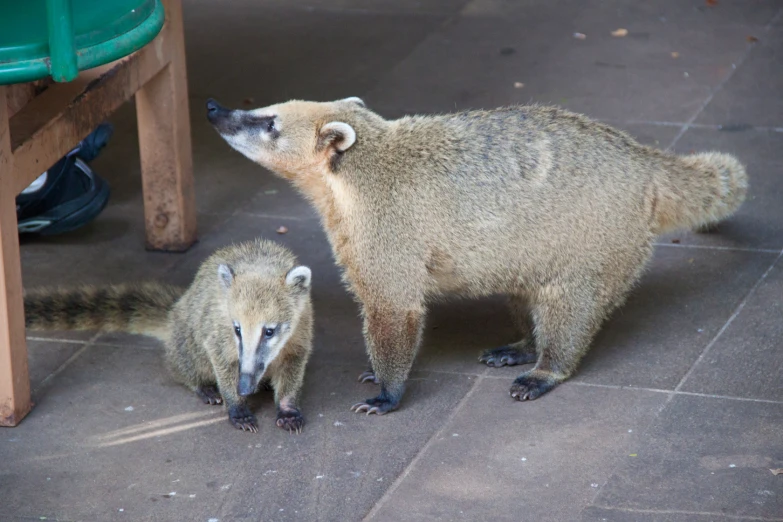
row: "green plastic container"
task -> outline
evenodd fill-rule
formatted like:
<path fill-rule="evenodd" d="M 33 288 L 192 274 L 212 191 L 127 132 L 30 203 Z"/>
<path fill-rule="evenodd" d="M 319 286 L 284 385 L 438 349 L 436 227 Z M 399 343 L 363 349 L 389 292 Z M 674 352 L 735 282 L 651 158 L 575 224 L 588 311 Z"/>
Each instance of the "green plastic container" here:
<path fill-rule="evenodd" d="M 79 71 L 99 66 L 128 55 L 146 45 L 158 34 L 164 23 L 164 10 L 160 0 L 0 0 L 0 85 L 27 82 L 51 76 L 55 82 L 67 82 L 73 80 Z"/>

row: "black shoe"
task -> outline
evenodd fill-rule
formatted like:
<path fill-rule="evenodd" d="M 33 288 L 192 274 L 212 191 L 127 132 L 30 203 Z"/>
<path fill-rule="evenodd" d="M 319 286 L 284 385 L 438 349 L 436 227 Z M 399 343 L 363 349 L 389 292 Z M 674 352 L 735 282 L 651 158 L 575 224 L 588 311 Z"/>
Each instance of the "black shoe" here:
<path fill-rule="evenodd" d="M 112 133 L 112 127 L 108 124 L 102 124 L 77 146 L 27 188 L 16 198 L 18 227 L 19 233 L 27 234 L 53 235 L 75 230 L 93 220 L 105 207 L 109 200 L 110 190 L 107 182 L 96 175 L 85 162 L 94 159 L 105 145 Z"/>

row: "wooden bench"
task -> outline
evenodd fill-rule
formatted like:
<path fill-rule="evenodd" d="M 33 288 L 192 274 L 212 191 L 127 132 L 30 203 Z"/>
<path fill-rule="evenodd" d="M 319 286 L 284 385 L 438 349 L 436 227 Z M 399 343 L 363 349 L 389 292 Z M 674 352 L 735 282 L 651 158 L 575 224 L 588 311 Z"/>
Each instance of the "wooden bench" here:
<path fill-rule="evenodd" d="M 16 426 L 32 408 L 29 382 L 15 197 L 37 177 L 74 147 L 119 106 L 135 95 L 139 135 L 147 249 L 184 252 L 196 240 L 196 220 L 192 171 L 191 144 L 181 0 L 163 0 L 167 18 L 162 30 L 149 44 L 131 55 L 103 66 L 83 72 L 72 82 L 50 84 L 43 92 L 26 101 L 33 90 L 30 86 L 0 86 L 0 426 Z"/>

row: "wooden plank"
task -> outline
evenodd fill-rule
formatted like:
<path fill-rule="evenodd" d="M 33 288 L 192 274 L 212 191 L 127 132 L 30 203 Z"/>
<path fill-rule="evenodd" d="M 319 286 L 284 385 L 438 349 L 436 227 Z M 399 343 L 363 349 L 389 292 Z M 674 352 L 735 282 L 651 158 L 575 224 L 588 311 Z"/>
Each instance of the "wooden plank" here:
<path fill-rule="evenodd" d="M 25 106 L 30 101 L 43 91 L 52 83 L 51 78 L 47 78 L 41 80 L 20 84 L 8 85 L 6 89 L 6 93 L 8 112 L 8 117 L 11 118 Z"/>
<path fill-rule="evenodd" d="M 136 101 L 144 200 L 147 248 L 154 250 L 181 251 L 187 250 L 196 240 L 196 214 L 192 167 L 192 157 L 182 12 L 180 0 L 169 0 L 164 2 L 167 18 L 166 23 L 171 31 L 169 40 L 171 59 L 168 65 L 137 92 Z"/>
<path fill-rule="evenodd" d="M 19 193 L 38 176 L 54 164 L 93 130 L 123 103 L 131 98 L 139 88 L 165 68 L 171 58 L 169 38 L 171 28 L 166 24 L 156 38 L 142 49 L 120 60 L 84 72 L 73 82 L 53 85 L 31 101 L 10 120 L 11 140 L 14 159 L 14 193 Z"/>
<path fill-rule="evenodd" d="M 15 199 L 17 193 L 14 189 L 13 166 L 9 128 L 8 109 L 6 95 L 7 87 L 0 86 L 0 426 L 16 426 L 31 409 L 31 404 L 25 331 L 21 273 Z"/>

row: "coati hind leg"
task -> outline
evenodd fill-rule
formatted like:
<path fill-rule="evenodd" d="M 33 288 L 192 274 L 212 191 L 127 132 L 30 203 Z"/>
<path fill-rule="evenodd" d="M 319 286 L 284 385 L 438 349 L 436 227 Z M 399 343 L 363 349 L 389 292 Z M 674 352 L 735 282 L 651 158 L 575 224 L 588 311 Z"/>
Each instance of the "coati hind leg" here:
<path fill-rule="evenodd" d="M 583 281 L 579 283 L 550 285 L 540 290 L 534 298 L 533 313 L 538 358 L 534 368 L 521 374 L 514 382 L 510 390 L 511 397 L 521 401 L 535 399 L 549 391 L 572 375 L 604 318 L 609 304 L 599 297 L 591 289 L 592 281 Z"/>
<path fill-rule="evenodd" d="M 351 407 L 351 411 L 373 413 L 380 415 L 396 409 L 404 392 L 404 385 L 421 341 L 422 332 L 425 315 L 423 305 L 419 304 L 403 309 L 397 307 L 377 306 L 365 304 L 363 312 L 365 337 L 371 360 L 371 366 L 380 382 L 381 392 L 377 397 L 355 404 Z"/>
<path fill-rule="evenodd" d="M 496 367 L 530 364 L 537 361 L 533 332 L 533 326 L 528 303 L 526 297 L 521 295 L 511 295 L 509 299 L 509 309 L 520 339 L 516 342 L 496 348 L 486 350 L 479 356 L 479 361 L 491 367 Z"/>

